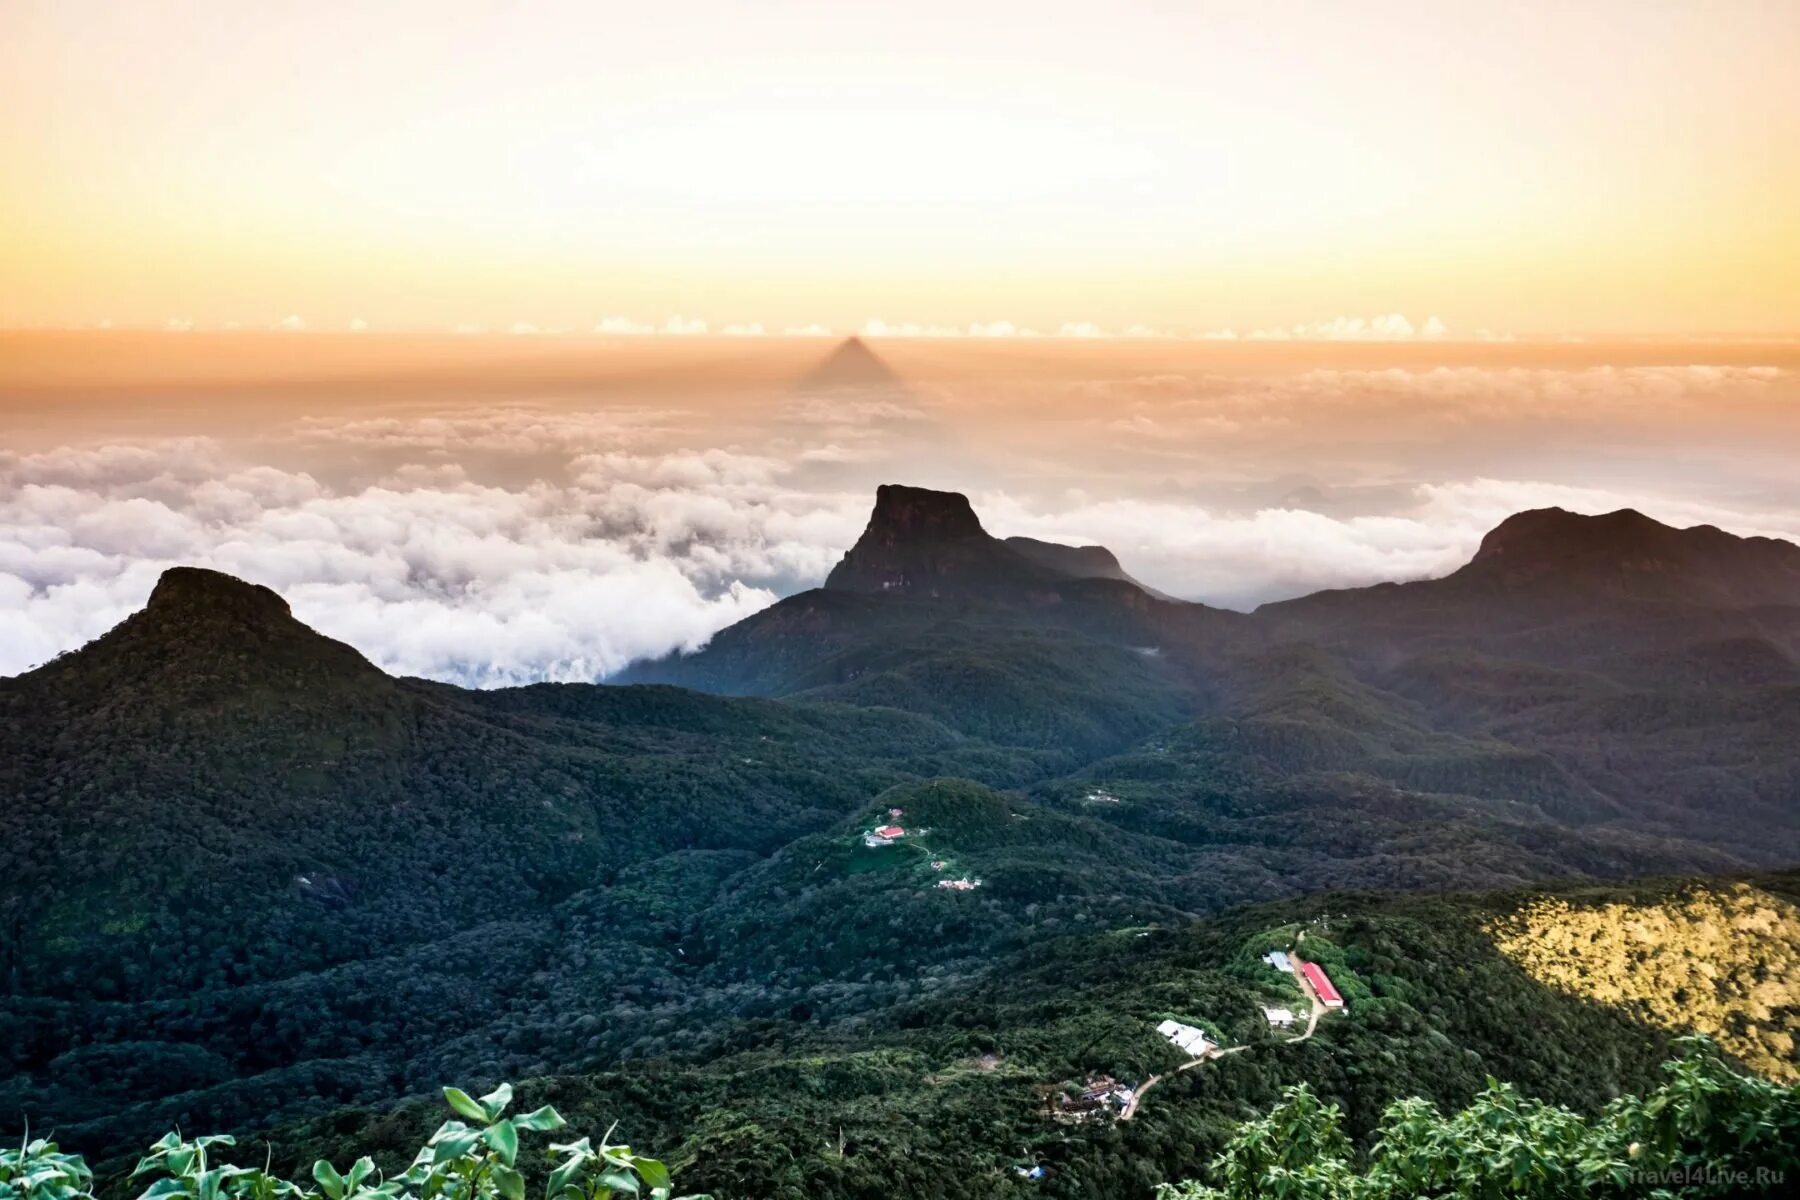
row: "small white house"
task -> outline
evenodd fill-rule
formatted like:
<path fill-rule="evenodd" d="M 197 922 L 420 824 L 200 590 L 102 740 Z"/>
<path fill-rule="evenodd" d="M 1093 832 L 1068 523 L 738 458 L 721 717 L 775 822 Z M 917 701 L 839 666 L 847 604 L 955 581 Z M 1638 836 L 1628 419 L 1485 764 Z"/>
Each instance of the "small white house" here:
<path fill-rule="evenodd" d="M 1274 950 L 1263 956 L 1263 961 L 1275 969 L 1285 974 L 1293 974 L 1292 962 L 1284 951 Z"/>
<path fill-rule="evenodd" d="M 1292 1011 L 1284 1007 L 1264 1007 L 1263 1011 L 1266 1019 L 1272 1028 L 1290 1028 L 1295 1022 L 1296 1018 Z"/>

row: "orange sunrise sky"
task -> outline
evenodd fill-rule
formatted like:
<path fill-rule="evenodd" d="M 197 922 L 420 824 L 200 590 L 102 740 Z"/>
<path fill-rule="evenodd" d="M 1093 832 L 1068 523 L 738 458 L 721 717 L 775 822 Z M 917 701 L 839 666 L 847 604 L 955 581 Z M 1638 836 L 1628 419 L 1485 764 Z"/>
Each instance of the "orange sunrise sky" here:
<path fill-rule="evenodd" d="M 826 3 L 266 3 L 0 1 L 0 325 L 418 330 L 1016 333 L 1375 335 L 1793 334 L 1800 324 L 1800 9 L 1792 2 L 1531 4 L 917 3 L 900 8 Z"/>

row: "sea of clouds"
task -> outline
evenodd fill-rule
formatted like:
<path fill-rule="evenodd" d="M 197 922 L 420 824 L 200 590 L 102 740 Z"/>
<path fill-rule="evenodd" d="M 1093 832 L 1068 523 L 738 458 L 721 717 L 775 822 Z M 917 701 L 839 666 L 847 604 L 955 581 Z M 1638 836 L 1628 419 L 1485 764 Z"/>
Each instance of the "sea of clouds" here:
<path fill-rule="evenodd" d="M 716 631 L 793 592 L 818 584 L 865 524 L 876 483 L 913 482 L 967 490 L 991 533 L 1108 544 L 1139 579 L 1179 596 L 1238 607 L 1312 590 L 1445 574 L 1467 559 L 1487 530 L 1513 511 L 1550 504 L 1592 513 L 1632 505 L 1664 520 L 1800 539 L 1800 484 L 1793 479 L 1795 373 L 1767 367 L 1321 369 L 1251 376 L 1141 375 L 971 390 L 872 388 L 689 406 L 496 402 L 377 414 L 295 417 L 253 435 L 80 439 L 27 453 L 0 451 L 0 675 L 21 672 L 94 638 L 143 604 L 161 570 L 176 563 L 209 566 L 278 589 L 303 621 L 356 647 L 387 670 L 482 686 L 604 678 L 635 659 L 699 647 Z"/>

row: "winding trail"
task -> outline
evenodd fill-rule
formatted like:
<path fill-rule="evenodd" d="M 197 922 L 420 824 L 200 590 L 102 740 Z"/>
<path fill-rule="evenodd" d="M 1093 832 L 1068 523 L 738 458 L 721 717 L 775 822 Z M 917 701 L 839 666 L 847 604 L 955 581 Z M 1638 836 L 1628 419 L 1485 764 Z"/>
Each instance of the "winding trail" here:
<path fill-rule="evenodd" d="M 1169 1075 L 1190 1070 L 1210 1061 L 1250 1049 L 1248 1044 L 1229 1047 L 1213 1046 L 1200 1056 L 1183 1063 L 1170 1072 L 1150 1076 L 1135 1091 L 1118 1118 L 1122 1122 L 1133 1119 L 1145 1094 Z M 1320 1021 L 1329 1011 L 1297 966 L 1300 960 L 1296 959 L 1293 975 L 1302 993 L 1310 1003 L 1309 1019 L 1303 1032 L 1285 1039 L 1284 1044 L 1294 1044 L 1306 1041 L 1313 1036 Z"/>

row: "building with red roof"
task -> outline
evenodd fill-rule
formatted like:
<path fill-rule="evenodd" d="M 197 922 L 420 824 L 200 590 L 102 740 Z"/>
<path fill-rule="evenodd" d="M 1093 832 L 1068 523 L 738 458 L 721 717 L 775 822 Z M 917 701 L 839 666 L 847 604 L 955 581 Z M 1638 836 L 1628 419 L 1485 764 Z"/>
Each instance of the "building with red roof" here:
<path fill-rule="evenodd" d="M 886 825 L 878 828 L 874 831 L 878 836 L 891 839 L 905 836 L 905 831 L 903 827 L 896 825 Z"/>
<path fill-rule="evenodd" d="M 1331 1009 L 1340 1009 L 1344 1007 L 1344 1002 L 1340 994 L 1321 968 L 1315 963 L 1306 961 L 1299 964 L 1302 974 L 1325 1007 Z"/>

